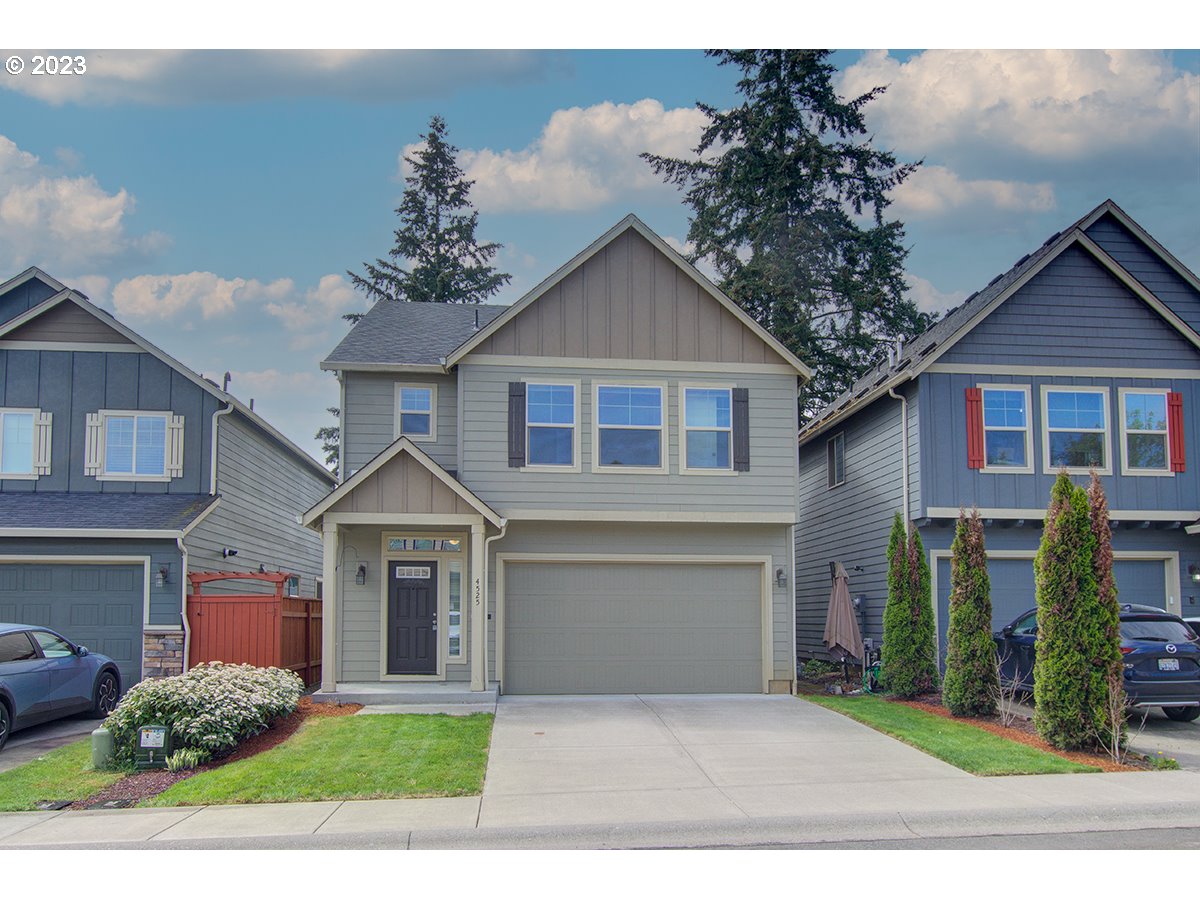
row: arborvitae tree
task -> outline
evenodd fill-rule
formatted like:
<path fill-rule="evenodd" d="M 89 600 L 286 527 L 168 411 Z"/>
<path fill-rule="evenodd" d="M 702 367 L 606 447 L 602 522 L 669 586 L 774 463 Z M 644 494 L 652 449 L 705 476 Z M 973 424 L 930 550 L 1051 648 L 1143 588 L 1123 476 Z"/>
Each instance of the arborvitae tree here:
<path fill-rule="evenodd" d="M 643 154 L 658 175 L 683 190 L 692 214 L 687 240 L 694 246 L 690 260 L 706 260 L 716 269 L 721 289 L 814 369 L 814 378 L 802 387 L 802 410 L 815 411 L 842 391 L 879 357 L 879 345 L 922 332 L 933 321 L 905 297 L 904 264 L 907 253 L 902 222 L 884 219 L 891 193 L 920 164 L 899 164 L 893 154 L 872 148 L 862 110 L 885 90 L 884 86 L 847 100 L 836 94 L 828 50 L 709 50 L 707 55 L 742 72 L 736 87 L 742 101 L 725 108 L 696 103 L 708 121 L 691 160 Z"/>
<path fill-rule="evenodd" d="M 942 694 L 944 706 L 955 716 L 989 716 L 995 714 L 999 690 L 995 643 L 992 632 L 992 611 L 983 524 L 977 508 L 968 516 L 961 510 L 952 547 L 946 666 Z"/>
<path fill-rule="evenodd" d="M 888 598 L 884 613 L 884 631 L 881 657 L 883 682 L 887 690 L 904 698 L 935 690 L 938 680 L 934 623 L 930 592 L 930 575 L 920 535 L 916 528 L 910 528 L 906 534 L 903 520 L 898 512 L 894 519 L 888 547 Z"/>
<path fill-rule="evenodd" d="M 1038 627 L 1034 672 L 1035 724 L 1038 734 L 1058 749 L 1075 749 L 1094 744 L 1103 714 L 1096 701 L 1107 694 L 1097 686 L 1103 683 L 1104 671 L 1096 662 L 1107 663 L 1107 653 L 1101 652 L 1102 636 L 1108 627 L 1100 612 L 1095 560 L 1097 541 L 1092 529 L 1088 499 L 1083 489 L 1073 485 L 1066 473 L 1060 473 L 1053 487 L 1041 544 L 1034 561 Z"/>
<path fill-rule="evenodd" d="M 387 259 L 378 259 L 373 263 L 364 262 L 364 275 L 348 272 L 355 286 L 364 290 L 370 299 L 429 302 L 480 303 L 500 290 L 511 278 L 489 264 L 502 245 L 495 243 L 479 243 L 475 237 L 478 215 L 468 200 L 472 181 L 465 178 L 456 161 L 457 148 L 446 141 L 446 124 L 440 116 L 433 117 L 418 149 L 404 160 L 411 168 L 397 213 L 403 223 L 395 232 L 395 244 Z"/>
<path fill-rule="evenodd" d="M 1112 531 L 1107 500 L 1101 480 L 1096 472 L 1092 471 L 1087 493 L 1091 528 L 1096 540 L 1094 567 L 1097 586 L 1096 639 L 1094 662 L 1095 672 L 1088 685 L 1095 693 L 1091 704 L 1097 708 L 1097 743 L 1110 746 L 1114 737 L 1118 737 L 1118 746 L 1123 743 L 1124 723 L 1120 723 L 1119 735 L 1106 711 L 1123 708 L 1123 659 L 1120 650 L 1120 613 L 1117 587 L 1113 571 Z M 1115 688 L 1122 695 L 1117 703 L 1107 695 Z"/>

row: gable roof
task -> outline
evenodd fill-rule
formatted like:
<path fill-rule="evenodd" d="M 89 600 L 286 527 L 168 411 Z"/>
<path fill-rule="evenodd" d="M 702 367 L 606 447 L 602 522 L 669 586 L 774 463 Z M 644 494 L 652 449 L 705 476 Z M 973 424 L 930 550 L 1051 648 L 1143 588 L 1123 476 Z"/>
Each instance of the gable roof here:
<path fill-rule="evenodd" d="M 407 437 L 401 436 L 374 457 L 364 466 L 300 517 L 301 524 L 311 527 L 336 504 L 350 495 L 398 455 L 404 453 L 430 472 L 434 477 L 496 527 L 503 527 L 506 520 L 418 447 Z"/>
<path fill-rule="evenodd" d="M 324 370 L 386 370 L 402 367 L 424 366 L 436 371 L 443 371 L 442 362 L 449 353 L 506 310 L 505 306 L 427 302 L 400 302 L 378 301 L 355 325 L 319 366 Z"/>
<path fill-rule="evenodd" d="M 528 293 L 448 354 L 445 363 L 447 368 L 456 364 L 488 338 L 521 313 L 588 260 L 628 230 L 634 230 L 676 265 L 706 293 L 735 317 L 803 378 L 811 379 L 811 369 L 792 353 L 780 342 L 636 216 L 629 214 L 603 235 L 545 279 Z"/>
<path fill-rule="evenodd" d="M 32 279 L 37 278 L 56 291 L 66 290 L 66 286 L 46 273 L 36 266 L 32 266 L 17 275 L 0 284 L 0 296 Z"/>
<path fill-rule="evenodd" d="M 1132 292 L 1158 313 L 1187 340 L 1200 350 L 1200 336 L 1118 263 L 1085 233 L 1085 229 L 1106 213 L 1113 213 L 1123 223 L 1134 222 L 1109 199 L 1062 231 L 1051 236 L 1037 249 L 1023 257 L 1006 272 L 993 279 L 985 288 L 972 294 L 959 306 L 949 311 L 941 320 L 903 347 L 899 358 L 881 363 L 861 377 L 846 391 L 821 410 L 800 429 L 799 440 L 802 445 L 905 381 L 914 379 L 1056 258 L 1073 245 L 1083 248 Z M 1139 237 L 1147 234 L 1139 226 L 1130 229 Z M 1176 260 L 1174 265 L 1188 271 Z"/>
<path fill-rule="evenodd" d="M 70 288 L 65 288 L 38 305 L 0 325 L 0 340 L 28 323 L 66 303 L 73 303 L 127 340 L 173 369 L 214 397 L 237 411 L 263 431 L 274 441 L 313 471 L 319 474 L 331 484 L 336 483 L 336 477 L 323 466 L 259 415 L 231 394 L 221 389 L 150 342 L 122 323 L 111 313 L 95 305 L 83 295 Z"/>

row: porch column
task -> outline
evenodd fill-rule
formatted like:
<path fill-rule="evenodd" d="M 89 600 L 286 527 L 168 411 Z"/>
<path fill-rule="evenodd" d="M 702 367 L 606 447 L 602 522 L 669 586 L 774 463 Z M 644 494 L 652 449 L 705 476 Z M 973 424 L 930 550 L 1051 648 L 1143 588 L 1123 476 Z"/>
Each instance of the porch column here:
<path fill-rule="evenodd" d="M 470 617 L 471 647 L 471 690 L 482 691 L 487 689 L 487 632 L 488 628 L 486 586 L 486 567 L 484 533 L 484 525 L 482 521 L 471 526 L 471 553 L 470 560 L 471 582 Z"/>
<path fill-rule="evenodd" d="M 341 554 L 339 526 L 323 521 L 322 526 L 323 562 L 322 641 L 322 691 L 331 692 L 336 690 L 338 662 L 337 618 L 340 589 L 338 560 Z"/>

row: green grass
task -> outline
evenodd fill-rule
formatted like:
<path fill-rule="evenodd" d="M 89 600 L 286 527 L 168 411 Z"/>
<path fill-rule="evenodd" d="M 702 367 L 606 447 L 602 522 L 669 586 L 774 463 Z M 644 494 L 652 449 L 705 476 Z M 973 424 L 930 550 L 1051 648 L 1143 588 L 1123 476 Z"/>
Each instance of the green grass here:
<path fill-rule="evenodd" d="M 382 715 L 312 719 L 287 741 L 267 752 L 192 776 L 141 805 L 163 806 L 473 795 L 482 792 L 493 716 L 485 713 L 461 717 L 442 715 Z"/>
<path fill-rule="evenodd" d="M 972 774 L 989 776 L 1002 775 L 1098 772 L 1098 768 L 1074 763 L 1062 757 L 993 734 L 962 721 L 956 721 L 874 696 L 805 695 L 805 699 L 843 714 Z"/>
<path fill-rule="evenodd" d="M 123 777 L 125 772 L 99 771 L 91 768 L 91 741 L 87 738 L 48 752 L 44 756 L 0 774 L 0 812 L 34 810 L 38 801 L 53 800 L 78 800 L 87 798 Z"/>

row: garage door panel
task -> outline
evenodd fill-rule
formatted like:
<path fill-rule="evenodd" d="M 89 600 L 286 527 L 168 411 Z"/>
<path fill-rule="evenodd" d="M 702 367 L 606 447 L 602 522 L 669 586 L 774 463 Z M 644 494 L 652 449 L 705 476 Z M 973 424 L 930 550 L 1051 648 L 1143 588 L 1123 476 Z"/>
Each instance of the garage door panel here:
<path fill-rule="evenodd" d="M 589 563 L 507 563 L 505 577 L 504 691 L 511 693 L 756 692 L 762 689 L 761 569 L 748 565 Z"/>

